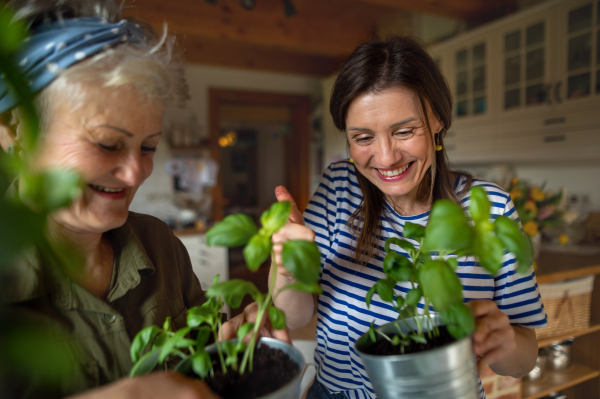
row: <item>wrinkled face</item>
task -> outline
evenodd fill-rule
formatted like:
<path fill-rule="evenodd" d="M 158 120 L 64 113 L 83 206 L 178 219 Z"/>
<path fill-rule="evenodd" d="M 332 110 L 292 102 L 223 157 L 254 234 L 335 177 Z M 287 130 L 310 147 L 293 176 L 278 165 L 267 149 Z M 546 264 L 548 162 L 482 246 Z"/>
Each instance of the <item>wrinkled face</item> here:
<path fill-rule="evenodd" d="M 104 232 L 122 225 L 126 222 L 129 206 L 138 188 L 152 172 L 154 156 L 161 134 L 163 106 L 142 101 L 135 90 L 130 87 L 86 90 L 82 107 L 72 110 L 66 102 L 58 106 L 46 131 L 42 133 L 43 141 L 36 167 L 66 167 L 78 171 L 87 183 L 82 196 L 69 207 L 53 214 L 53 219 L 61 225 L 76 232 Z"/>
<path fill-rule="evenodd" d="M 375 93 L 366 93 L 353 100 L 348 109 L 346 120 L 346 133 L 355 167 L 368 179 L 395 203 L 400 204 L 416 200 L 419 186 L 432 162 L 434 151 L 432 143 L 432 133 L 428 131 L 418 97 L 411 90 L 401 87 L 394 87 Z M 427 106 L 427 112 L 432 131 L 436 133 L 443 127 Z"/>

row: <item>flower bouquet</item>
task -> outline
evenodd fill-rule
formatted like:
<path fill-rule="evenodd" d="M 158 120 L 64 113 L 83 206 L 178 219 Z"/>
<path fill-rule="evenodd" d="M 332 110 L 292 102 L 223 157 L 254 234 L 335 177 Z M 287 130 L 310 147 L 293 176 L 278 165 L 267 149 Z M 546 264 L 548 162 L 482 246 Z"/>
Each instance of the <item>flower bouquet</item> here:
<path fill-rule="evenodd" d="M 533 245 L 535 260 L 541 241 L 541 233 L 550 228 L 564 224 L 566 214 L 564 207 L 565 189 L 556 192 L 552 192 L 548 190 L 544 190 L 545 183 L 540 186 L 530 184 L 515 177 L 511 181 L 507 191 L 509 192 L 518 214 L 524 231 L 532 241 Z M 565 244 L 569 242 L 569 235 L 563 234 L 558 237 L 559 244 Z"/>

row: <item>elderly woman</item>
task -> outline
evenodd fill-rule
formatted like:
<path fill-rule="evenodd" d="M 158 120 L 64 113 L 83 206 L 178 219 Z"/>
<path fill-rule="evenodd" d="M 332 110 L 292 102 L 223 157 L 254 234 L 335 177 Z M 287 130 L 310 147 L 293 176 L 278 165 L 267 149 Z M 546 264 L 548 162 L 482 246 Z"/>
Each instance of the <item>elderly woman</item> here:
<path fill-rule="evenodd" d="M 443 145 L 443 137 L 451 126 L 452 97 L 447 84 L 435 63 L 421 46 L 412 39 L 397 37 L 385 41 L 375 40 L 360 45 L 345 63 L 336 80 L 331 97 L 330 110 L 336 127 L 346 135 L 352 160 L 332 164 L 326 171 L 304 214 L 295 210 L 287 227 L 273 237 L 274 242 L 315 237 L 322 256 L 321 284 L 323 292 L 318 298 L 304 293 L 287 291 L 277 298 L 276 305 L 287 313 L 288 326 L 292 329 L 304 326 L 318 312 L 316 361 L 318 372 L 307 398 L 376 398 L 359 356 L 353 350 L 354 342 L 367 331 L 372 320 L 381 325 L 396 319 L 394 311 L 374 299 L 369 310 L 364 301 L 367 292 L 376 280 L 383 278 L 381 249 L 388 237 L 402 237 L 405 222 L 426 225 L 432 203 L 439 199 L 451 199 L 469 211 L 469 187 L 480 186 L 484 188 L 492 205 L 492 218 L 502 215 L 519 220 L 509 195 L 497 185 L 472 178 L 469 174 L 450 171 Z M 510 253 L 494 279 L 472 258 L 459 258 L 457 273 L 463 285 L 463 294 L 477 320 L 476 330 L 473 336 L 473 348 L 481 367 L 488 365 L 498 374 L 521 377 L 533 368 L 538 353 L 534 328 L 544 327 L 547 322 L 532 267 L 527 275 L 517 275 L 515 257 Z M 278 262 L 276 286 L 288 284 L 293 278 Z M 395 288 L 397 294 L 404 295 L 412 287 L 402 281 Z M 292 200 L 286 189 L 278 188 L 276 193 L 279 200 Z M 254 308 L 252 304 L 245 312 L 245 318 L 253 319 Z M 242 321 L 241 317 L 230 322 L 231 329 Z M 486 396 L 481 387 L 480 398 Z"/>
<path fill-rule="evenodd" d="M 160 41 L 147 26 L 119 18 L 120 10 L 112 1 L 16 1 L 11 4 L 30 25 L 31 36 L 19 55 L 19 68 L 37 94 L 37 103 L 42 122 L 40 151 L 36 158 L 38 168 L 57 167 L 77 170 L 87 184 L 81 197 L 70 206 L 51 215 L 47 225 L 52 238 L 66 241 L 80 250 L 84 260 L 80 267 L 65 269 L 57 266 L 54 258 L 32 253 L 22 259 L 9 291 L 2 293 L 3 300 L 14 310 L 36 318 L 41 328 L 60 327 L 68 332 L 67 339 L 76 352 L 77 364 L 68 381 L 61 381 L 56 392 L 37 392 L 34 381 L 28 381 L 24 391 L 31 397 L 58 397 L 83 392 L 80 397 L 215 398 L 204 384 L 173 373 L 156 373 L 133 379 L 126 378 L 132 366 L 129 354 L 130 341 L 141 328 L 162 323 L 170 315 L 174 329 L 185 326 L 186 309 L 202 302 L 204 297 L 185 248 L 166 225 L 154 217 L 128 212 L 128 208 L 138 188 L 152 172 L 154 154 L 159 144 L 165 107 L 172 103 L 183 103 L 187 98 L 187 89 L 182 73 L 182 64 L 173 54 L 173 40 L 165 36 Z M 0 140 L 5 150 L 19 148 L 23 126 L 19 107 L 5 83 L 0 82 Z M 19 193 L 18 180 L 12 188 L 13 196 Z"/>

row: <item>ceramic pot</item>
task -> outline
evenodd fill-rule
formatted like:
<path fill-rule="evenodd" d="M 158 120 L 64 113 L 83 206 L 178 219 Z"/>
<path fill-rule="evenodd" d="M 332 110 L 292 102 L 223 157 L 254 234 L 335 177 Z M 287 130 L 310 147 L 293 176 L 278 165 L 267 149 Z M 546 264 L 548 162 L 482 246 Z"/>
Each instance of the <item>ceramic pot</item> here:
<path fill-rule="evenodd" d="M 428 350 L 423 352 L 400 355 L 380 356 L 368 354 L 363 351 L 372 343 L 364 334 L 355 345 L 355 349 L 359 354 L 375 391 L 379 399 L 417 399 L 475 399 L 479 398 L 479 379 L 470 336 L 438 348 Z M 404 323 L 396 321 L 379 327 L 378 330 L 389 335 L 397 332 L 397 325 L 404 331 L 410 330 Z M 441 326 L 441 318 L 437 316 L 432 316 L 433 323 Z M 407 322 L 416 329 L 414 321 L 410 318 Z M 422 320 L 429 325 L 429 329 L 433 327 L 431 323 Z"/>

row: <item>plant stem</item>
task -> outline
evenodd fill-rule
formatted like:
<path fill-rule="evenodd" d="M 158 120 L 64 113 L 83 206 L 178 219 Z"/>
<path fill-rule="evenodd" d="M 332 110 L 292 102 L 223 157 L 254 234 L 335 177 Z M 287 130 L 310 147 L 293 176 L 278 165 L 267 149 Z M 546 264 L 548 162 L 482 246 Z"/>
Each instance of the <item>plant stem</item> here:
<path fill-rule="evenodd" d="M 220 361 L 221 367 L 223 374 L 226 374 L 227 372 L 226 364 L 223 355 L 221 348 L 221 346 L 219 342 L 218 337 L 217 328 L 216 330 L 217 325 L 212 324 L 212 330 L 217 348 L 218 356 Z"/>

